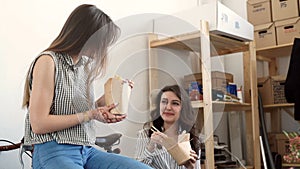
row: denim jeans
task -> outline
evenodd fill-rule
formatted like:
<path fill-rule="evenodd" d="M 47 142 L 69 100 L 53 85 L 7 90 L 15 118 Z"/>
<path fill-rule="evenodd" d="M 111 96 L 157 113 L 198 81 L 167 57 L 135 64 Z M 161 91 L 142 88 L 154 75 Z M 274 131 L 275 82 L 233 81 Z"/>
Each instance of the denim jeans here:
<path fill-rule="evenodd" d="M 86 146 L 66 144 L 59 144 L 55 141 L 52 141 L 41 144 L 34 145 L 33 159 L 32 161 L 33 169 L 150 169 L 150 167 L 146 165 L 128 157 L 122 156 L 117 154 L 109 153 L 98 150 L 95 148 L 90 146 Z"/>

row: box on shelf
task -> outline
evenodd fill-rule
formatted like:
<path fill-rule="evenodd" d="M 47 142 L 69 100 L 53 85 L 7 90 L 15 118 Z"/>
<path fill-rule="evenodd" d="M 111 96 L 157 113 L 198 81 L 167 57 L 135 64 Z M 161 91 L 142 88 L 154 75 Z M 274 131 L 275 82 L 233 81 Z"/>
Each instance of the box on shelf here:
<path fill-rule="evenodd" d="M 247 3 L 247 11 L 248 21 L 254 25 L 259 25 L 272 22 L 271 9 L 271 4 L 270 0 L 248 0 Z"/>
<path fill-rule="evenodd" d="M 267 76 L 269 77 L 264 77 L 258 78 L 258 90 L 261 96 L 263 104 L 267 105 L 268 104 L 272 104 L 287 103 L 284 92 L 285 77 L 283 76 Z"/>
<path fill-rule="evenodd" d="M 257 49 L 266 47 L 275 46 L 276 46 L 276 34 L 275 27 L 274 23 L 266 23 L 268 24 L 264 24 L 255 26 L 254 36 L 255 40 L 256 46 Z"/>
<path fill-rule="evenodd" d="M 204 2 L 202 1 L 198 6 L 169 15 L 162 16 L 154 19 L 154 33 L 159 33 L 157 34 L 168 36 L 168 37 L 173 36 L 196 32 L 200 30 L 200 20 L 209 21 L 209 29 L 211 33 L 222 35 L 228 37 L 230 37 L 234 39 L 238 39 L 242 41 L 253 41 L 253 34 L 254 30 L 253 25 L 217 0 L 207 0 Z M 172 29 L 169 29 L 171 25 Z"/>
<path fill-rule="evenodd" d="M 212 85 L 212 89 L 215 89 L 220 90 L 226 92 L 226 87 L 228 83 L 233 83 L 233 75 L 229 73 L 226 73 L 218 71 L 212 71 L 211 74 Z M 193 74 L 184 76 L 184 80 L 185 88 L 189 88 L 188 87 L 191 82 L 197 81 L 200 84 L 202 84 L 202 73 L 197 73 Z"/>
<path fill-rule="evenodd" d="M 286 19 L 296 17 L 299 15 L 298 4 L 298 0 L 271 0 L 271 4 L 272 10 L 271 8 L 272 13 L 272 17 L 273 21 L 277 21 Z"/>
<path fill-rule="evenodd" d="M 274 152 L 276 152 L 283 156 L 284 155 L 289 153 L 289 140 L 286 136 L 285 134 L 281 133 L 268 133 L 268 139 L 271 151 Z"/>
<path fill-rule="evenodd" d="M 293 18 L 285 20 L 275 22 L 276 33 L 277 37 L 277 45 L 287 44 L 289 43 L 293 43 L 295 37 L 300 37 L 300 21 L 299 23 L 300 17 L 295 17 L 297 18 Z"/>

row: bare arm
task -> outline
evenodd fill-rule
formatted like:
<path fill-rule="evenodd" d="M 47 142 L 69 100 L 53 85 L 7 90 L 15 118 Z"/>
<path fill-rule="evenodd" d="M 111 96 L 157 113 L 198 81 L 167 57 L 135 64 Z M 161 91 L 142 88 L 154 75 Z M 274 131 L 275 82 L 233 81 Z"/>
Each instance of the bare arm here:
<path fill-rule="evenodd" d="M 53 96 L 54 98 L 54 78 L 55 76 L 54 71 L 55 67 L 54 66 L 54 62 L 49 55 L 42 55 L 37 61 L 34 67 L 33 72 L 32 91 L 30 99 L 29 109 L 30 113 L 30 120 L 33 131 L 37 134 L 42 134 L 56 131 L 65 129 L 79 124 L 84 119 L 79 119 L 79 116 L 77 114 L 69 115 L 51 115 L 49 114 L 52 101 Z"/>
<path fill-rule="evenodd" d="M 68 115 L 49 115 L 50 109 L 54 95 L 54 85 L 55 71 L 54 63 L 51 57 L 47 55 L 42 55 L 37 61 L 34 67 L 33 72 L 32 91 L 30 99 L 29 109 L 30 113 L 30 121 L 32 128 L 33 132 L 37 134 L 43 134 L 57 131 L 61 130 L 66 129 L 79 124 L 93 119 L 106 123 L 114 123 L 122 120 L 127 116 L 118 116 L 112 115 L 109 111 L 116 106 L 112 105 L 106 106 L 96 108 L 96 109 L 85 112 Z"/>

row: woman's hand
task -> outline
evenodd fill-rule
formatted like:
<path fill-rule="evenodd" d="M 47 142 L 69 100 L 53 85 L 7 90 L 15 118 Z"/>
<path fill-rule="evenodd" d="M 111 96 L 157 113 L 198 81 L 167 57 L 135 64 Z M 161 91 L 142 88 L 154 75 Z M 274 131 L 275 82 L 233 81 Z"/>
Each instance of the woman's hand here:
<path fill-rule="evenodd" d="M 195 151 L 193 150 L 191 150 L 190 153 L 190 159 L 183 165 L 188 169 L 194 169 L 195 168 L 195 164 L 198 159 L 198 157 Z"/>
<path fill-rule="evenodd" d="M 162 144 L 167 137 L 168 139 L 168 136 L 161 132 L 157 131 L 158 132 L 154 131 L 151 136 L 150 139 L 150 141 L 148 147 L 147 147 L 150 152 L 153 152 L 156 146 L 161 147 L 162 145 Z"/>
<path fill-rule="evenodd" d="M 125 83 L 129 83 L 128 84 L 131 89 L 134 87 L 134 82 L 132 80 L 126 79 L 127 80 L 123 80 L 123 84 Z"/>
<path fill-rule="evenodd" d="M 157 131 L 158 132 L 153 132 L 150 139 L 150 143 L 154 143 L 152 144 L 156 143 L 154 144 L 162 145 L 162 144 L 166 138 L 167 138 L 169 137 L 165 134 L 161 132 Z"/>
<path fill-rule="evenodd" d="M 126 115 L 115 115 L 110 112 L 110 110 L 111 110 L 117 106 L 118 105 L 112 104 L 108 106 L 105 106 L 99 107 L 89 112 L 91 112 L 90 118 L 93 119 L 97 120 L 104 123 L 114 123 L 119 122 L 126 118 Z"/>

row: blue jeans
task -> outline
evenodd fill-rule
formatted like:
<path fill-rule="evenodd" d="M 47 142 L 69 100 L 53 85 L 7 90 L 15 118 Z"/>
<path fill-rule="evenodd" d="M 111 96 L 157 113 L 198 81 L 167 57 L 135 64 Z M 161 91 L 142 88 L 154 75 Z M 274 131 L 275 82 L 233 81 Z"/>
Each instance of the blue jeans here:
<path fill-rule="evenodd" d="M 89 146 L 85 146 L 66 144 L 59 144 L 55 141 L 51 141 L 46 143 L 34 145 L 33 159 L 32 160 L 33 169 L 150 169 L 150 167 L 146 165 L 128 157 L 123 156 L 116 154 L 104 152 L 96 149 L 96 148 Z"/>

